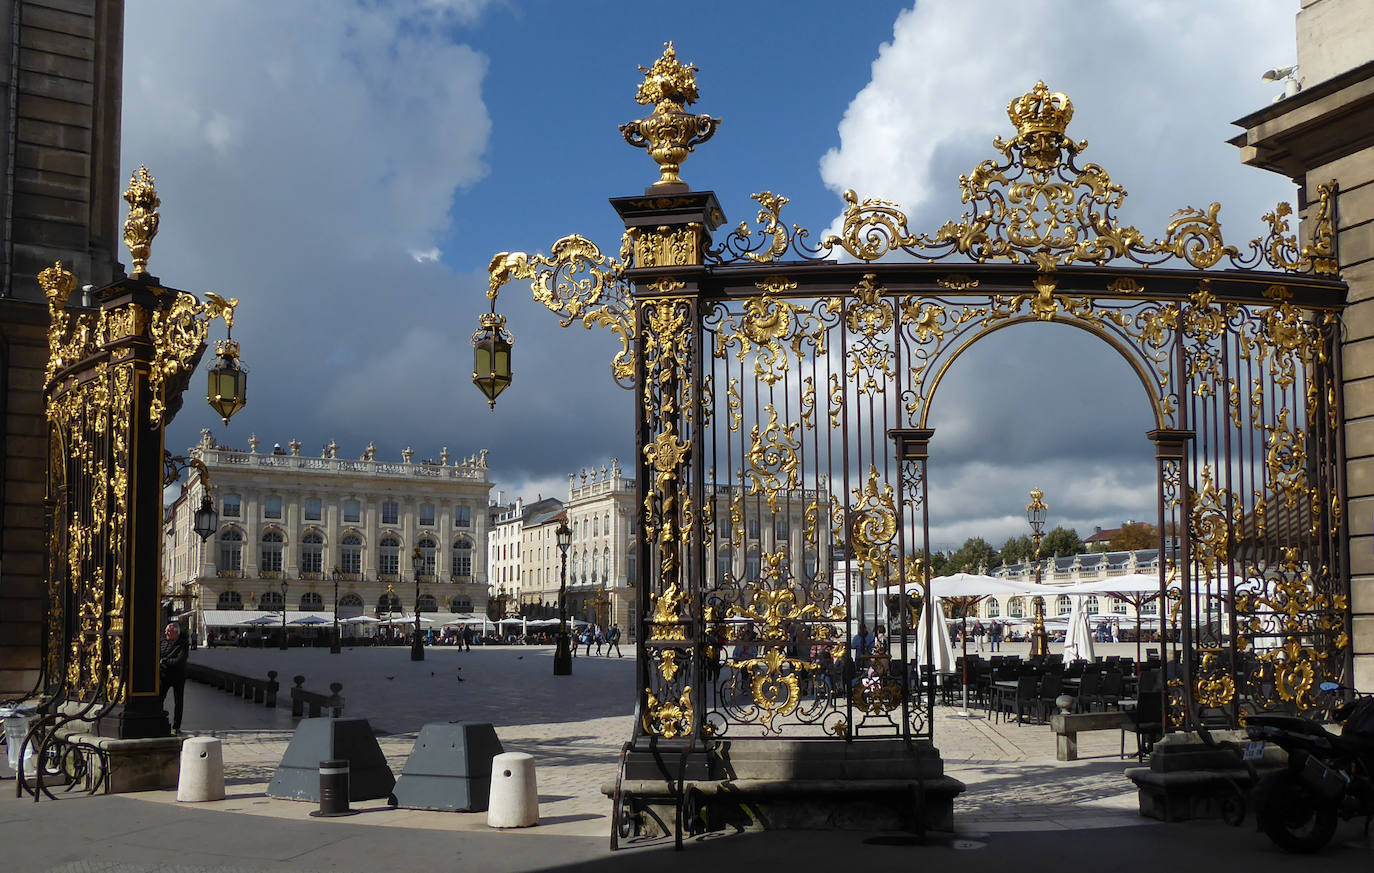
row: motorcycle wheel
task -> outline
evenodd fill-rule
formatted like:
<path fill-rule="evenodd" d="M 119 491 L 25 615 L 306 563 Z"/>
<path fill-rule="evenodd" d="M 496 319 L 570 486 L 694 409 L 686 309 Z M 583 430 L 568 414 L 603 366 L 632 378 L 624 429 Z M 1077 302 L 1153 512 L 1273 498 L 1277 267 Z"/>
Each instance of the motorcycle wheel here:
<path fill-rule="evenodd" d="M 1335 805 L 1320 801 L 1304 783 L 1291 773 L 1281 772 L 1268 778 L 1259 795 L 1261 799 L 1257 809 L 1257 817 L 1261 828 L 1272 841 L 1281 848 L 1291 853 L 1311 853 L 1320 850 L 1333 837 L 1337 824 L 1337 811 Z"/>

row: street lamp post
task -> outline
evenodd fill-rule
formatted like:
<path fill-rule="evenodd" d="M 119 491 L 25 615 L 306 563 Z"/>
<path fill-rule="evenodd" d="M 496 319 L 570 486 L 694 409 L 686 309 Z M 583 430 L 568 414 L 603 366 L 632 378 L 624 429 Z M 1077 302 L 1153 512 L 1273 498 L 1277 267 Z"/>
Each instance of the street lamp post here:
<path fill-rule="evenodd" d="M 288 649 L 287 638 L 286 609 L 286 597 L 288 589 L 288 583 L 284 579 L 280 584 L 282 616 L 282 631 L 279 649 L 284 650 Z"/>
<path fill-rule="evenodd" d="M 420 614 L 419 605 L 421 576 L 425 563 L 424 559 L 418 547 L 412 552 L 412 564 L 415 580 L 415 625 L 411 653 L 411 661 L 423 661 L 425 657 L 421 633 Z"/>
<path fill-rule="evenodd" d="M 1037 587 L 1041 584 L 1041 575 L 1040 552 L 1048 505 L 1043 502 L 1043 492 L 1037 488 L 1030 492 L 1031 503 L 1026 506 L 1027 519 L 1032 529 L 1033 557 L 1035 564 L 1035 583 Z M 1030 657 L 1048 655 L 1048 645 L 1047 634 L 1044 622 L 1044 601 L 1042 596 L 1036 595 L 1034 601 L 1034 620 L 1031 636 Z"/>
<path fill-rule="evenodd" d="M 340 570 L 336 566 L 332 573 L 334 594 L 333 634 L 331 639 L 330 654 L 337 654 L 341 653 L 341 643 L 339 623 L 339 596 L 338 591 Z"/>
<path fill-rule="evenodd" d="M 572 656 L 567 625 L 566 592 L 567 564 L 567 555 L 572 539 L 572 532 L 564 518 L 555 531 L 557 544 L 561 558 L 560 583 L 558 600 L 559 622 L 553 668 L 554 675 L 572 675 Z"/>

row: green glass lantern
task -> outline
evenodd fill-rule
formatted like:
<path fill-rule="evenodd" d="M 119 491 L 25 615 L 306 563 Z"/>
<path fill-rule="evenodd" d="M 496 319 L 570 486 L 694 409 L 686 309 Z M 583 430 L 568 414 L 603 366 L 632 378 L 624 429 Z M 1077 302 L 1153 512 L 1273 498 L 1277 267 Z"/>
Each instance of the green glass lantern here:
<path fill-rule="evenodd" d="M 238 360 L 239 344 L 231 339 L 225 339 L 216 345 L 217 361 L 208 374 L 207 402 L 221 417 L 224 423 L 228 423 L 230 418 L 246 405 L 246 393 L 247 371 Z"/>
<path fill-rule="evenodd" d="M 473 334 L 474 362 L 473 382 L 489 400 L 489 407 L 494 408 L 495 400 L 512 382 L 511 353 L 513 338 L 505 328 L 505 317 L 495 313 L 493 300 L 493 311 L 482 316 L 478 330 Z"/>

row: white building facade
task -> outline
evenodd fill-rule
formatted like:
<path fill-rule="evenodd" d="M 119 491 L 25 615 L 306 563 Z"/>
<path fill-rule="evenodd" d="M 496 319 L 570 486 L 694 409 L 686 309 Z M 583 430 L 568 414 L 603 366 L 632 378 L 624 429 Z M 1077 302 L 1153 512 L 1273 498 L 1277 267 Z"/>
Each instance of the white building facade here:
<path fill-rule="evenodd" d="M 170 511 L 164 553 L 164 591 L 193 615 L 192 630 L 200 636 L 226 611 L 283 609 L 331 614 L 335 608 L 335 578 L 340 618 L 438 612 L 437 618 L 486 613 L 488 597 L 487 556 L 489 480 L 486 451 L 462 460 L 452 461 L 446 448 L 438 461 L 416 461 L 408 448 L 399 462 L 379 461 L 371 445 L 357 461 L 340 458 L 332 441 L 318 457 L 301 456 L 299 441 L 261 453 L 256 437 L 250 438 L 248 451 L 218 445 L 207 430 L 189 455 L 205 465 L 220 523 L 216 534 L 204 543 L 191 531 L 192 517 L 206 491 L 202 477 L 194 472 Z M 417 550 L 423 563 L 417 600 L 413 557 Z"/>

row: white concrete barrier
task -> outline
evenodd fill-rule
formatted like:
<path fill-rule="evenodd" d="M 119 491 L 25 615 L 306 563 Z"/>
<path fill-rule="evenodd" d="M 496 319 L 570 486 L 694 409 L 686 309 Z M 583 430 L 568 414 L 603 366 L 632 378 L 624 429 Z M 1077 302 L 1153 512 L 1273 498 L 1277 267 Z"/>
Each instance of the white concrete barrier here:
<path fill-rule="evenodd" d="M 209 737 L 192 737 L 184 741 L 181 752 L 177 796 L 178 802 L 205 802 L 225 799 L 225 791 L 221 740 Z"/>
<path fill-rule="evenodd" d="M 488 826 L 495 828 L 529 827 L 537 824 L 539 816 L 537 786 L 534 759 L 531 755 L 523 753 L 503 753 L 492 758 L 491 786 L 488 810 Z"/>

